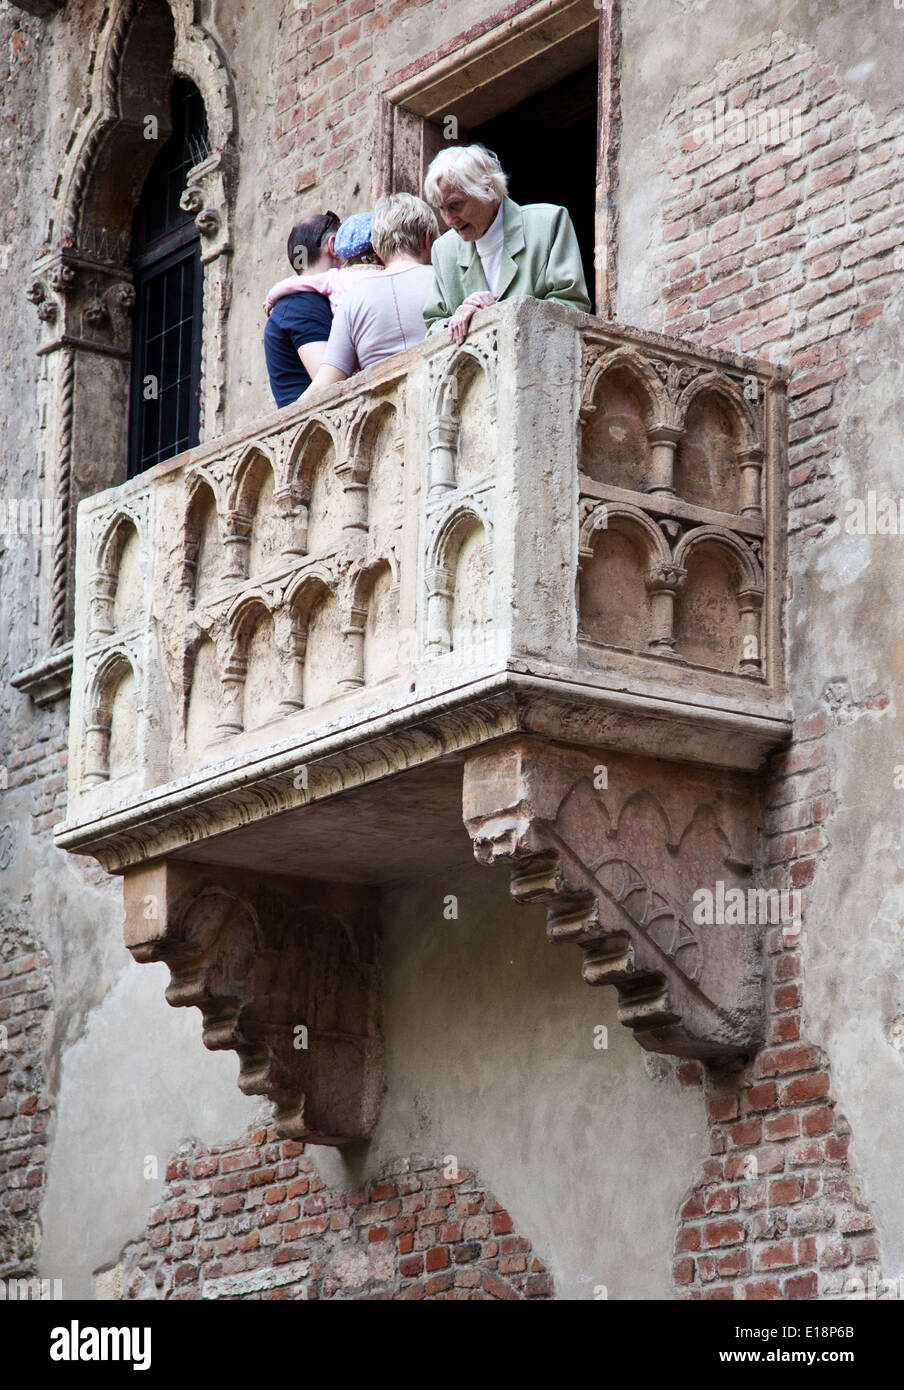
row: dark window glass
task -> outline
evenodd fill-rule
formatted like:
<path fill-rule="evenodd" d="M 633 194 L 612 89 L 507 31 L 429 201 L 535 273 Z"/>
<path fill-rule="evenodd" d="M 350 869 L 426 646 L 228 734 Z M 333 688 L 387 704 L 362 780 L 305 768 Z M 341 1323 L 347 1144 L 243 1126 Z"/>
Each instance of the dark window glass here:
<path fill-rule="evenodd" d="M 176 77 L 173 88 L 172 109 L 173 130 L 151 167 L 134 217 L 132 254 L 137 295 L 130 416 L 130 477 L 196 444 L 199 437 L 202 285 L 199 236 L 192 215 L 179 208 L 188 170 L 206 156 L 208 145 L 206 118 L 200 94 L 192 84 Z"/>

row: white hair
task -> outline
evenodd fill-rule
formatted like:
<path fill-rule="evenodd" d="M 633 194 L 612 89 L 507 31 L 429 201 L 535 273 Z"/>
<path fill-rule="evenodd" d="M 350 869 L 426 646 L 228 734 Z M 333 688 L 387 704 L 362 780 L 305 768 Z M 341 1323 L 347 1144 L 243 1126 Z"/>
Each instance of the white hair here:
<path fill-rule="evenodd" d="M 423 200 L 406 192 L 380 196 L 375 203 L 371 235 L 371 243 L 378 256 L 385 262 L 398 254 L 407 252 L 416 256 L 424 250 L 425 244 L 431 245 L 439 234 L 439 227 L 434 210 Z"/>
<path fill-rule="evenodd" d="M 467 195 L 489 203 L 500 202 L 507 197 L 508 179 L 497 156 L 479 143 L 468 146 L 454 146 L 443 150 L 434 158 L 426 174 L 424 186 L 426 197 L 431 203 L 440 204 L 443 200 L 439 185 L 440 179 Z"/>

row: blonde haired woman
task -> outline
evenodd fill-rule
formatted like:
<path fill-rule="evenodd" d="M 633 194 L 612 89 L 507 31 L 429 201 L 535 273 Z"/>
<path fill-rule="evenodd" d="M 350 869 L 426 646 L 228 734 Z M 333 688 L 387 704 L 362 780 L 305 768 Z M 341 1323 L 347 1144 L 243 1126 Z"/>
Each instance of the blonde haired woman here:
<path fill-rule="evenodd" d="M 434 280 L 430 262 L 432 245 L 439 232 L 436 216 L 427 203 L 413 195 L 402 193 L 383 196 L 375 204 L 371 237 L 373 248 L 385 265 L 381 274 L 362 279 L 360 284 L 345 293 L 334 319 L 322 363 L 303 399 L 354 374 L 358 371 L 421 342 L 427 336 L 423 310 Z"/>

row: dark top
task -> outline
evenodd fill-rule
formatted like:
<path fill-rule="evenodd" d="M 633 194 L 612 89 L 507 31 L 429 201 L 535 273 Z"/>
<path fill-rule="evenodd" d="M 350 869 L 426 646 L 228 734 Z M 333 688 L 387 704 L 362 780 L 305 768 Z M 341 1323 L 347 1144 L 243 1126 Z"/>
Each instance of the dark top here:
<path fill-rule="evenodd" d="M 286 296 L 277 301 L 268 319 L 264 334 L 264 346 L 270 385 L 278 408 L 296 401 L 311 383 L 311 378 L 305 369 L 298 354 L 298 349 L 312 342 L 327 341 L 330 334 L 332 315 L 328 298 L 313 291 L 301 291 Z"/>

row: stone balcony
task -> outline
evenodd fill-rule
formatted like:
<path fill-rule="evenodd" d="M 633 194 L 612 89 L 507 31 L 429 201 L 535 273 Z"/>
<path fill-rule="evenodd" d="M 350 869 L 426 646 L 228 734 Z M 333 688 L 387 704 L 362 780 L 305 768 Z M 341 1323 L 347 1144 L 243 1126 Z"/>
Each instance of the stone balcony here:
<path fill-rule="evenodd" d="M 688 1056 L 738 1055 L 755 1044 L 761 1014 L 756 933 L 694 926 L 689 909 L 693 889 L 719 879 L 743 888 L 754 879 L 758 768 L 789 731 L 782 670 L 787 375 L 779 368 L 592 319 L 558 306 L 523 299 L 480 314 L 463 349 L 438 338 L 356 377 L 306 406 L 296 405 L 182 455 L 79 505 L 68 815 L 56 841 L 125 876 L 126 941 L 139 960 L 165 959 L 173 972 L 170 1002 L 201 1007 L 207 1044 L 239 1052 L 242 1088 L 274 1098 L 284 1131 L 336 1144 L 370 1133 L 382 1096 L 378 913 L 380 888 L 477 858 L 508 867 L 516 899 L 546 904 L 551 939 L 580 945 L 587 982 L 616 984 L 622 1017 L 644 1046 Z"/>

